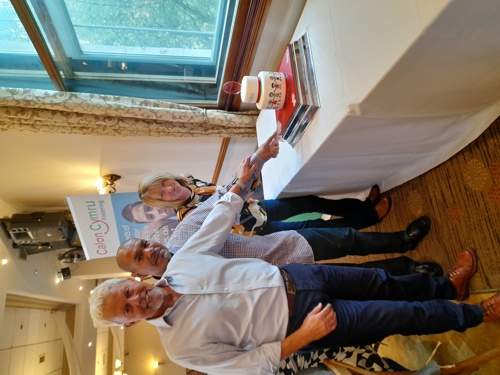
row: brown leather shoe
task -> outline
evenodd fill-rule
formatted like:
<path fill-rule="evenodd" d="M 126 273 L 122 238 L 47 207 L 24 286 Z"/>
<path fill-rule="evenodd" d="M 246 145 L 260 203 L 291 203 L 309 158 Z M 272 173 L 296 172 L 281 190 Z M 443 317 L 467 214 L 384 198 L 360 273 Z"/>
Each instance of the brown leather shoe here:
<path fill-rule="evenodd" d="M 392 205 L 392 201 L 390 197 L 386 196 L 381 198 L 375 206 L 375 209 L 377 213 L 379 221 L 380 221 L 387 216 L 391 209 Z"/>
<path fill-rule="evenodd" d="M 373 185 L 367 197 L 368 200 L 371 201 L 372 204 L 375 205 L 379 202 L 380 198 L 380 189 L 378 185 Z"/>
<path fill-rule="evenodd" d="M 500 292 L 481 302 L 479 305 L 483 311 L 483 322 L 489 322 L 497 320 L 500 320 Z"/>
<path fill-rule="evenodd" d="M 457 295 L 455 300 L 460 301 L 466 300 L 469 296 L 469 284 L 471 279 L 477 270 L 477 259 L 475 254 L 475 250 L 471 248 L 466 248 L 462 250 L 458 256 L 455 266 L 450 270 L 449 270 L 447 275 L 450 279 L 450 280 L 454 285 L 457 291 Z"/>

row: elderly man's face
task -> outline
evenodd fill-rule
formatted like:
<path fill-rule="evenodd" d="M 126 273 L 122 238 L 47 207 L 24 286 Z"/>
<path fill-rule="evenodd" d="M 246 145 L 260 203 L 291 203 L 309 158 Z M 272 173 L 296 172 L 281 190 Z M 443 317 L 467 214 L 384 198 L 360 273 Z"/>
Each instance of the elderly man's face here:
<path fill-rule="evenodd" d="M 103 318 L 127 326 L 132 325 L 142 320 L 158 317 L 163 314 L 169 304 L 169 294 L 161 288 L 148 283 L 128 279 L 122 282 L 112 285 L 107 293 L 102 306 L 102 310 Z"/>
<path fill-rule="evenodd" d="M 161 244 L 156 242 L 139 239 L 130 239 L 126 244 L 121 246 L 117 254 L 117 262 L 120 268 L 132 273 L 135 276 L 154 276 L 161 277 L 165 271 L 171 257 L 171 255 L 167 248 Z"/>

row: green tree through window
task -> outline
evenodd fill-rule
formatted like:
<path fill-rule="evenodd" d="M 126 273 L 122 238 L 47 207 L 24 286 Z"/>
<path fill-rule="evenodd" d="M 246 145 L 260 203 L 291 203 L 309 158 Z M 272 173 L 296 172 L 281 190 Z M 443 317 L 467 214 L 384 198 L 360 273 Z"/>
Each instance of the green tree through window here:
<path fill-rule="evenodd" d="M 67 90 L 165 99 L 190 103 L 216 103 L 222 82 L 221 81 L 238 1 L 234 0 L 85 0 L 26 0 L 31 14 L 59 72 Z M 0 78 L 13 82 L 16 76 L 26 78 L 24 83 L 32 82 L 32 86 L 19 86 L 37 88 L 38 77 L 44 73 L 39 59 L 9 1 L 0 0 L 0 42 Z"/>

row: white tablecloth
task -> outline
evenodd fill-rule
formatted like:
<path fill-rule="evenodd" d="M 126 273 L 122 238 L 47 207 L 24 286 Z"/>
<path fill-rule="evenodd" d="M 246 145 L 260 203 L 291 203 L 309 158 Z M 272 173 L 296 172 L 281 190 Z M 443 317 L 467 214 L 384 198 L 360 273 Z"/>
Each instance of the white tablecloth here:
<path fill-rule="evenodd" d="M 297 26 L 293 41 L 308 30 L 322 106 L 300 141 L 294 147 L 282 142 L 280 155 L 266 164 L 263 171 L 264 193 L 266 198 L 298 196 L 308 193 L 323 195 L 342 194 L 355 195 L 378 183 L 383 191 L 401 184 L 442 163 L 479 136 L 500 113 L 500 0 L 434 0 L 430 1 L 408 0 L 309 0 Z M 259 117 L 257 127 L 259 144 L 275 130 L 275 111 L 264 110 Z"/>

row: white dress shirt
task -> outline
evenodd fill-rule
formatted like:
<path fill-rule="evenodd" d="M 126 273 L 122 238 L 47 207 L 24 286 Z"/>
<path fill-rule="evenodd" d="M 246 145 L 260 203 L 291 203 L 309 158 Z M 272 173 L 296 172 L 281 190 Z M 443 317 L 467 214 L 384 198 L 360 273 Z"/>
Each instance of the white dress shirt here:
<path fill-rule="evenodd" d="M 225 259 L 218 254 L 243 204 L 242 198 L 232 193 L 227 193 L 218 201 L 200 230 L 190 238 L 171 260 L 158 286 L 168 285 L 183 296 L 161 317 L 147 321 L 158 328 L 163 345 L 171 360 L 184 367 L 206 372 L 212 375 L 232 375 L 273 374 L 279 366 L 281 353 L 281 340 L 285 339 L 288 321 L 288 305 L 283 280 L 277 267 L 258 259 L 246 258 Z"/>

